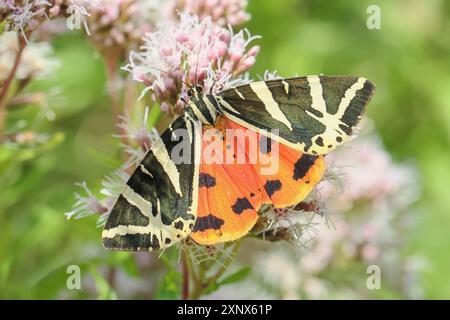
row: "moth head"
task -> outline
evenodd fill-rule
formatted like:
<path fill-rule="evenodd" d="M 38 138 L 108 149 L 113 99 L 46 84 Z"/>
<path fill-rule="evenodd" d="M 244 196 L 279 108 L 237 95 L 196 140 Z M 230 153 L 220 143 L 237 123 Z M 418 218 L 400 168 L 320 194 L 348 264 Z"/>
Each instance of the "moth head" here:
<path fill-rule="evenodd" d="M 188 89 L 187 94 L 190 100 L 194 99 L 198 100 L 202 95 L 203 93 L 203 89 L 201 86 L 195 85 L 197 86 L 193 86 Z"/>

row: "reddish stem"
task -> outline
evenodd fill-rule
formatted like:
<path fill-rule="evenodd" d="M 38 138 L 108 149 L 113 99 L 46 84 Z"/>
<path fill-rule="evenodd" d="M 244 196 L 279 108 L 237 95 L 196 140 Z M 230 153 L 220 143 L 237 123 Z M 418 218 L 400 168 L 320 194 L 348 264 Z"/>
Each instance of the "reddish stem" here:
<path fill-rule="evenodd" d="M 182 272 L 183 276 L 182 295 L 182 300 L 188 300 L 189 298 L 189 271 L 188 264 L 187 260 L 188 258 L 185 252 L 183 252 Z"/>
<path fill-rule="evenodd" d="M 116 282 L 116 280 L 117 268 L 113 266 L 110 266 L 107 271 L 107 273 L 106 278 L 109 285 L 112 290 L 115 290 Z"/>
<path fill-rule="evenodd" d="M 121 103 L 120 93 L 117 89 L 117 83 L 119 79 L 117 72 L 118 57 L 113 54 L 105 57 L 107 77 L 108 81 L 108 88 L 110 96 L 112 107 L 114 122 L 117 128 L 119 134 L 123 143 L 127 144 L 127 139 L 126 139 L 124 130 L 118 126 L 120 123 L 120 116 L 122 112 Z"/>
<path fill-rule="evenodd" d="M 24 50 L 26 46 L 27 42 L 23 35 L 20 33 L 18 33 L 18 50 L 16 54 L 13 66 L 8 76 L 4 82 L 0 90 L 0 132 L 3 128 L 4 119 L 6 115 L 6 100 L 8 93 L 9 88 L 13 80 L 18 68 Z"/>

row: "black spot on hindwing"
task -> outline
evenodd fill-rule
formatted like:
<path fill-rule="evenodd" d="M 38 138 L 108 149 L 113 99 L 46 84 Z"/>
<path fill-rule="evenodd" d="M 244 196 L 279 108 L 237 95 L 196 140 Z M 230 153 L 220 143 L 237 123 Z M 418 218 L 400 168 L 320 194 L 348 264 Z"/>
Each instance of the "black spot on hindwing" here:
<path fill-rule="evenodd" d="M 234 204 L 232 205 L 232 209 L 234 213 L 239 214 L 241 214 L 244 210 L 249 209 L 253 209 L 253 207 L 252 205 L 246 197 L 242 197 L 244 198 L 238 198 Z"/>
<path fill-rule="evenodd" d="M 199 186 L 201 187 L 205 187 L 209 188 L 215 186 L 216 184 L 216 178 L 206 173 L 200 173 L 199 176 Z"/>
<path fill-rule="evenodd" d="M 294 171 L 293 176 L 294 180 L 298 180 L 304 177 L 312 166 L 313 166 L 315 162 L 318 157 L 316 156 L 309 155 L 305 154 L 303 154 L 300 158 L 294 165 Z"/>
<path fill-rule="evenodd" d="M 269 180 L 265 183 L 264 187 L 268 195 L 271 196 L 277 191 L 278 191 L 281 189 L 282 185 L 281 181 L 277 179 L 278 180 Z"/>
<path fill-rule="evenodd" d="M 195 225 L 193 229 L 193 232 L 200 232 L 208 230 L 208 229 L 219 230 L 224 223 L 224 220 L 217 217 L 212 214 L 202 217 L 198 217 L 196 221 Z"/>

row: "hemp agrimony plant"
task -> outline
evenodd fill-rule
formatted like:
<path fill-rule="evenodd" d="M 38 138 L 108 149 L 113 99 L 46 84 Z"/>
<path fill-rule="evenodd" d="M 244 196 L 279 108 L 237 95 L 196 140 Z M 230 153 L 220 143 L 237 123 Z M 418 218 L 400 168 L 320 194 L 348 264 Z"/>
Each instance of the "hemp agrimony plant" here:
<path fill-rule="evenodd" d="M 0 3 L 0 149 L 3 155 L 0 161 L 0 174 L 4 173 L 16 162 L 32 158 L 45 151 L 49 151 L 61 141 L 62 133 L 51 134 L 39 131 L 39 123 L 45 120 L 53 120 L 55 116 L 52 106 L 65 104 L 58 99 L 58 89 L 46 92 L 27 90 L 34 81 L 51 75 L 61 64 L 54 56 L 50 42 L 55 36 L 71 31 L 67 26 L 76 26 L 96 50 L 104 65 L 107 82 L 107 93 L 113 116 L 111 120 L 115 129 L 114 135 L 119 150 L 117 160 L 121 165 L 103 179 L 100 190 L 90 190 L 85 182 L 79 183 L 80 191 L 72 210 L 66 213 L 68 219 L 78 219 L 94 215 L 98 216 L 97 225 L 103 226 L 113 205 L 135 167 L 159 137 L 156 127 L 163 128 L 185 109 L 187 83 L 199 83 L 206 91 L 216 93 L 229 87 L 249 82 L 249 73 L 254 65 L 261 47 L 256 42 L 260 38 L 241 26 L 252 17 L 246 10 L 247 0 L 168 0 L 54 0 L 5 0 Z M 387 226 L 378 223 L 375 231 L 363 223 L 363 234 L 356 238 L 340 232 L 335 234 L 328 212 L 351 211 L 355 204 L 362 201 L 381 206 L 388 213 L 394 201 L 397 208 L 406 208 L 406 204 L 391 200 L 398 189 L 412 184 L 409 169 L 394 166 L 375 139 L 362 140 L 362 156 L 356 159 L 344 151 L 327 159 L 328 167 L 322 183 L 303 201 L 295 206 L 283 209 L 266 208 L 254 228 L 243 240 L 213 246 L 202 246 L 191 240 L 182 241 L 180 245 L 157 254 L 133 254 L 137 269 L 156 273 L 161 276 L 151 297 L 195 299 L 214 292 L 220 287 L 262 276 L 248 265 L 237 264 L 237 269 L 231 265 L 247 237 L 267 242 L 290 242 L 292 250 L 309 248 L 309 252 L 301 257 L 301 263 L 310 267 L 301 269 L 305 279 L 317 280 L 314 273 L 333 265 L 330 251 L 325 246 L 355 247 L 353 255 L 369 261 L 392 243 L 389 239 L 377 242 L 373 239 Z M 279 294 L 284 298 L 295 297 L 298 290 L 316 292 L 306 285 L 298 287 L 291 284 L 296 281 L 283 280 L 280 268 L 272 266 L 267 256 L 250 256 L 252 265 L 267 260 L 265 271 L 275 277 L 262 283 L 271 286 L 279 282 L 288 294 Z M 31 124 L 13 118 L 14 112 L 22 108 L 36 108 L 36 120 Z M 114 291 L 119 291 L 117 271 L 119 263 L 105 269 L 108 287 Z M 363 182 L 348 171 L 349 179 L 342 177 L 346 163 L 357 161 L 358 172 L 367 175 Z M 367 171 L 388 170 L 393 178 L 383 182 Z M 277 73 L 266 72 L 262 78 L 266 80 L 278 78 Z M 319 231 L 329 235 L 316 243 L 313 240 Z M 149 264 L 163 266 L 165 271 L 148 269 Z M 292 280 L 300 273 L 294 267 L 289 268 Z M 351 223 L 340 222 L 346 231 L 352 227 Z M 340 191 L 344 196 L 337 199 L 336 194 Z"/>

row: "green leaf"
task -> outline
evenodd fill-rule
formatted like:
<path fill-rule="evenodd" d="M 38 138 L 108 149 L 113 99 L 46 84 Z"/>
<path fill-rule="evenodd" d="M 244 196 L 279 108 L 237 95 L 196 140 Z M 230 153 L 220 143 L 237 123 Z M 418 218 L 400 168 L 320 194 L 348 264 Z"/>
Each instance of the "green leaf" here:
<path fill-rule="evenodd" d="M 162 280 L 155 293 L 154 299 L 179 299 L 181 294 L 180 290 L 182 281 L 182 276 L 180 272 L 173 270 L 169 270 L 165 275 Z"/>
<path fill-rule="evenodd" d="M 5 20 L 1 22 L 0 25 L 0 35 L 2 35 L 5 31 L 6 20 Z"/>
<path fill-rule="evenodd" d="M 238 282 L 248 276 L 252 270 L 252 268 L 250 267 L 245 267 L 240 269 L 232 274 L 224 278 L 223 280 L 212 283 L 206 290 L 205 288 L 204 295 L 205 295 L 209 294 L 219 289 L 221 286 L 231 284 Z"/>
<path fill-rule="evenodd" d="M 116 157 L 112 154 L 109 154 L 103 151 L 93 147 L 86 147 L 86 151 L 87 155 L 93 159 L 94 159 L 100 164 L 108 168 L 117 168 L 121 165 L 121 161 Z"/>
<path fill-rule="evenodd" d="M 139 271 L 136 262 L 135 257 L 132 253 L 128 252 L 112 252 L 107 258 L 107 264 L 110 266 L 114 266 L 122 268 L 127 274 L 133 277 L 138 277 L 139 275 Z"/>
<path fill-rule="evenodd" d="M 56 132 L 50 136 L 46 137 L 43 141 L 32 145 L 24 144 L 0 144 L 0 175 L 4 173 L 5 171 L 10 170 L 19 164 L 27 161 L 32 160 L 41 155 L 45 153 L 50 151 L 58 146 L 64 140 L 65 136 L 63 132 Z"/>
<path fill-rule="evenodd" d="M 178 264 L 179 254 L 178 248 L 171 247 L 166 250 L 165 250 L 164 254 L 160 256 L 160 259 L 168 269 L 168 270 L 175 271 L 179 272 L 177 268 Z"/>
<path fill-rule="evenodd" d="M 244 267 L 220 281 L 218 283 L 219 286 L 230 284 L 238 282 L 246 277 L 251 273 L 252 269 L 251 267 Z"/>
<path fill-rule="evenodd" d="M 96 268 L 92 266 L 90 269 L 92 275 L 94 279 L 96 286 L 97 294 L 97 298 L 101 300 L 115 300 L 117 299 L 117 295 L 116 293 L 103 276 L 102 276 L 97 272 Z"/>
<path fill-rule="evenodd" d="M 219 285 L 217 282 L 213 282 L 215 283 L 212 283 L 209 287 L 205 289 L 202 295 L 207 295 L 219 289 L 220 286 Z"/>
<path fill-rule="evenodd" d="M 178 268 L 179 252 L 177 248 L 172 247 L 165 250 L 164 255 L 161 255 L 160 259 L 163 263 L 167 269 L 165 274 L 162 278 L 158 285 L 155 293 L 153 299 L 179 299 L 181 294 L 182 280 L 182 275 Z"/>
<path fill-rule="evenodd" d="M 149 112 L 148 121 L 148 126 L 152 127 L 155 125 L 161 114 L 161 110 L 160 106 L 156 105 L 154 105 L 150 108 Z"/>

